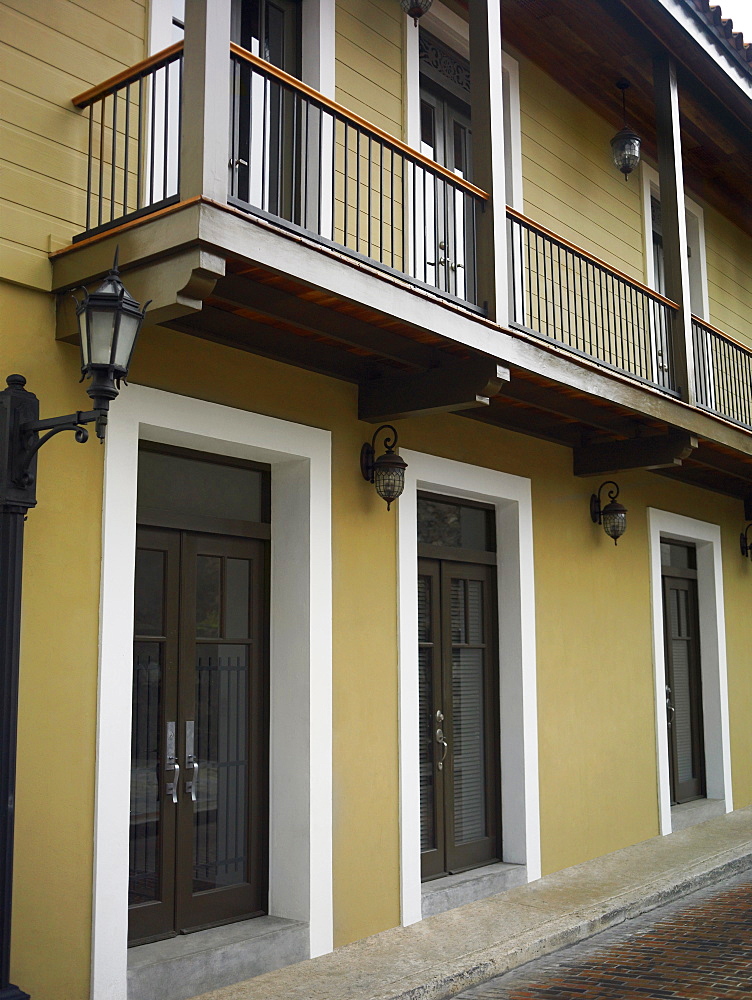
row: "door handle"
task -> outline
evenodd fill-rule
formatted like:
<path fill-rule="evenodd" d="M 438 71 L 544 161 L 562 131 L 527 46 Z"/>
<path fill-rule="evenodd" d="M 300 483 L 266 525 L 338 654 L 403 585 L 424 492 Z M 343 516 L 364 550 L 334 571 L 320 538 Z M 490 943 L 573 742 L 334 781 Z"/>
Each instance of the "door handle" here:
<path fill-rule="evenodd" d="M 185 743 L 186 751 L 186 771 L 191 770 L 190 778 L 187 778 L 185 788 L 186 793 L 190 794 L 192 802 L 197 802 L 197 785 L 198 779 L 199 763 L 194 751 L 194 744 L 195 724 L 192 720 L 186 722 L 186 739 Z"/>
<path fill-rule="evenodd" d="M 437 743 L 443 747 L 443 754 L 437 765 L 439 770 L 443 770 L 443 766 L 448 752 L 448 744 L 445 738 L 444 732 L 441 728 L 437 728 L 435 738 Z"/>
<path fill-rule="evenodd" d="M 172 774 L 172 780 L 166 782 L 166 795 L 171 796 L 174 804 L 178 803 L 178 787 L 180 768 L 176 755 L 176 723 L 173 721 L 167 723 L 166 734 L 165 771 Z"/>
<path fill-rule="evenodd" d="M 665 692 L 666 690 L 666 699 L 667 721 L 668 729 L 672 728 L 673 718 L 675 711 L 675 709 L 672 703 L 672 692 L 670 686 L 666 684 Z"/>

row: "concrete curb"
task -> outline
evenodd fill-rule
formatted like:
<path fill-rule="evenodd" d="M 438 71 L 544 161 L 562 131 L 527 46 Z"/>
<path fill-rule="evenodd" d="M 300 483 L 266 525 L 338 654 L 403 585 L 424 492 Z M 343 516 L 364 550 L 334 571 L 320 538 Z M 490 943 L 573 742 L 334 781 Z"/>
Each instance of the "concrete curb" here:
<path fill-rule="evenodd" d="M 611 899 L 547 922 L 534 931 L 530 931 L 478 953 L 466 956 L 468 964 L 462 968 L 438 972 L 430 981 L 395 990 L 395 984 L 370 996 L 367 1000 L 447 1000 L 458 993 L 515 969 L 536 959 L 587 939 L 599 933 L 752 868 L 752 844 L 744 853 L 722 852 L 716 866 L 691 873 L 673 883 L 643 894 L 638 889 L 625 894 L 626 898 L 610 907 Z"/>
<path fill-rule="evenodd" d="M 205 994 L 193 1000 L 268 1000 L 273 996 L 289 1000 L 444 1000 L 528 963 L 752 868 L 752 808 L 745 808 L 663 837 L 656 837 L 621 850 L 551 874 L 532 882 L 430 917 L 406 927 L 397 927 L 342 947 L 329 954 Z"/>

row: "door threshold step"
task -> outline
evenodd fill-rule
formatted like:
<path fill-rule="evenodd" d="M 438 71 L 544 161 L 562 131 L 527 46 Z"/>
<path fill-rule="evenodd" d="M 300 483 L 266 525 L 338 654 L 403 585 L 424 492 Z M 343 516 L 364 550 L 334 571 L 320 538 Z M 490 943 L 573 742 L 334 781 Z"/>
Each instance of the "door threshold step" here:
<path fill-rule="evenodd" d="M 422 886 L 422 917 L 426 918 L 466 904 L 480 900 L 504 891 L 510 888 L 527 884 L 527 866 L 500 862 L 494 864 L 426 882 Z"/>

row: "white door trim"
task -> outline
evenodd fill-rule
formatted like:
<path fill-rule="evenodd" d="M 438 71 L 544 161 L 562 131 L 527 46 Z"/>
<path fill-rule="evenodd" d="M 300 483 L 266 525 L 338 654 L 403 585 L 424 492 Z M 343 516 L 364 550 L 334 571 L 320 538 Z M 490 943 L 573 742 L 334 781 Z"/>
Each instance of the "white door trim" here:
<path fill-rule="evenodd" d="M 270 745 L 270 914 L 308 922 L 312 958 L 333 948 L 332 883 L 332 700 L 331 677 L 332 633 L 331 578 L 331 445 L 329 432 L 249 412 L 131 384 L 112 409 L 106 442 L 103 517 L 92 934 L 92 1000 L 127 1000 L 127 927 L 133 607 L 138 447 L 139 438 L 268 463 L 272 466 Z"/>
<path fill-rule="evenodd" d="M 501 791 L 503 860 L 526 865 L 529 881 L 541 877 L 539 796 L 532 509 L 530 480 L 418 452 L 400 450 L 408 465 L 404 493 L 398 503 L 400 810 L 402 923 L 406 925 L 421 920 L 420 803 L 418 748 L 417 495 L 419 489 L 495 504 L 496 510 L 498 565 L 500 676 Z"/>
<path fill-rule="evenodd" d="M 731 774 L 725 620 L 720 526 L 666 511 L 648 508 L 655 691 L 657 772 L 660 832 L 666 834 L 672 832 L 667 721 L 666 716 L 664 623 L 660 539 L 688 542 L 695 545 L 697 554 L 698 592 L 703 719 L 707 798 L 724 800 L 727 813 L 733 810 Z"/>

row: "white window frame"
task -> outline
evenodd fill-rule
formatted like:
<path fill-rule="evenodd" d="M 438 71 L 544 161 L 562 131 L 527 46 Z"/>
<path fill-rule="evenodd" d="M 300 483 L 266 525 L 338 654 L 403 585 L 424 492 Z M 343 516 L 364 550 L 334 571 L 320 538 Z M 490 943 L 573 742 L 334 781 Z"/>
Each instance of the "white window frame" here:
<path fill-rule="evenodd" d="M 704 214 L 704 210 L 696 201 L 685 195 L 685 209 L 687 217 L 689 244 L 698 252 L 690 257 L 689 266 L 692 306 L 698 305 L 701 311 L 696 313 L 700 319 L 709 320 L 709 302 Z M 641 170 L 642 189 L 645 273 L 645 285 L 656 291 L 653 247 L 651 198 L 655 197 L 660 201 L 659 173 L 643 160 Z"/>
<path fill-rule="evenodd" d="M 335 98 L 335 14 L 336 0 L 303 0 L 301 7 L 302 25 L 302 80 L 310 86 L 331 99 Z M 173 43 L 172 23 L 174 0 L 151 0 L 149 7 L 149 54 L 154 54 Z"/>
<path fill-rule="evenodd" d="M 672 832 L 668 737 L 665 684 L 665 654 L 663 592 L 660 545 L 662 540 L 688 543 L 695 546 L 697 557 L 697 573 L 706 789 L 706 798 L 724 801 L 726 813 L 733 811 L 724 598 L 722 564 L 721 530 L 719 526 L 663 510 L 648 507 L 648 522 L 650 555 L 656 726 L 656 746 L 660 832 L 664 835 Z"/>
<path fill-rule="evenodd" d="M 123 392 L 111 414 L 105 452 L 100 620 L 100 645 L 95 792 L 91 1000 L 127 1000 L 127 966 L 132 652 L 138 446 L 141 439 L 271 464 L 272 483 L 270 695 L 270 800 L 269 914 L 307 923 L 311 957 L 333 950 L 332 845 L 332 638 L 331 553 L 331 436 L 328 431 L 133 384 Z"/>
<path fill-rule="evenodd" d="M 519 71 L 519 62 L 506 51 L 502 50 L 502 68 L 504 107 L 505 202 L 518 211 L 524 211 L 523 192 Z M 420 106 L 419 27 L 415 27 L 410 19 L 405 18 L 405 63 L 406 143 L 420 152 Z M 432 6 L 419 23 L 464 58 L 469 60 L 469 28 L 467 23 L 438 0 Z"/>
<path fill-rule="evenodd" d="M 419 745 L 417 492 L 421 490 L 494 504 L 496 512 L 498 567 L 499 663 L 502 844 L 504 862 L 526 865 L 528 882 L 541 876 L 537 711 L 534 577 L 531 480 L 422 453 L 401 449 L 406 462 L 405 489 L 398 504 L 400 816 L 401 884 L 401 912 L 403 926 L 422 920 L 420 820 Z"/>

